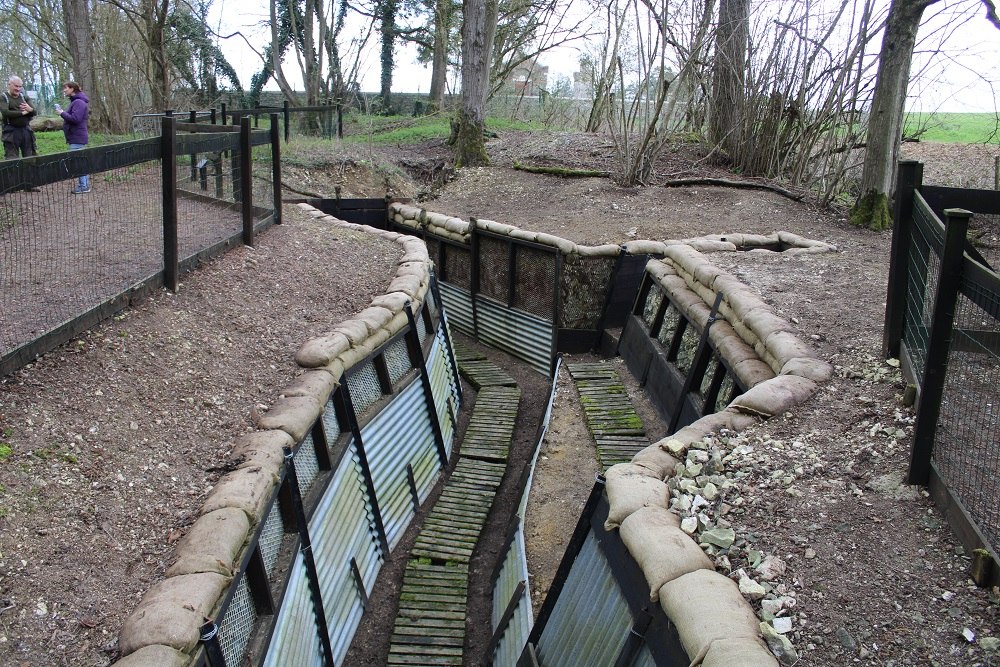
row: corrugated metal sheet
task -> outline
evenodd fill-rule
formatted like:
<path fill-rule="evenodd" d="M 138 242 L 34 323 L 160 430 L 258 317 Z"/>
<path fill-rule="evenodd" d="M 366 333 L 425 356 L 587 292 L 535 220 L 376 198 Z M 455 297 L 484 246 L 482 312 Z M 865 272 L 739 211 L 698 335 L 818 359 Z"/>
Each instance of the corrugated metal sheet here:
<path fill-rule="evenodd" d="M 595 536 L 590 533 L 574 563 L 568 578 L 537 645 L 538 660 L 545 667 L 576 667 L 580 665 L 613 665 L 631 630 L 632 620 L 626 601 L 620 592 L 608 564 L 599 548 Z"/>
<path fill-rule="evenodd" d="M 519 525 L 515 538 L 510 547 L 494 587 L 492 618 L 492 626 L 495 632 L 501 619 L 520 582 L 525 582 L 525 588 L 520 597 L 516 611 L 509 621 L 495 652 L 493 658 L 493 666 L 498 667 L 514 666 L 521 654 L 531 629 L 533 623 L 530 595 L 530 590 L 523 534 L 523 526 Z"/>
<path fill-rule="evenodd" d="M 459 412 L 459 402 L 457 388 L 448 350 L 443 325 L 438 331 L 435 341 L 431 348 L 426 364 L 429 376 L 437 414 L 447 452 L 450 456 L 452 450 L 455 432 L 455 419 Z"/>
<path fill-rule="evenodd" d="M 451 323 L 458 330 L 467 335 L 475 336 L 475 331 L 472 304 L 472 298 L 470 293 L 460 288 L 440 280 L 439 282 L 441 298 Z"/>
<path fill-rule="evenodd" d="M 281 608 L 278 612 L 278 616 L 267 655 L 263 663 L 264 667 L 284 667 L 290 665 L 306 667 L 313 665 L 323 667 L 322 650 L 306 573 L 304 558 L 299 554 L 295 560 Z"/>
<path fill-rule="evenodd" d="M 630 667 L 657 667 L 656 661 L 651 651 L 648 646 L 644 644 L 639 650 L 632 662 Z"/>
<path fill-rule="evenodd" d="M 423 502 L 436 480 L 440 464 L 421 381 L 410 382 L 361 432 L 390 549 L 394 548 L 414 515 L 411 493 L 406 473 L 406 464 L 412 465 L 419 498 Z"/>
<path fill-rule="evenodd" d="M 339 663 L 347 651 L 364 611 L 363 598 L 357 588 L 350 563 L 351 557 L 355 559 L 363 578 L 366 592 L 370 592 L 383 560 L 372 521 L 373 517 L 372 508 L 367 495 L 353 441 L 347 454 L 343 457 L 314 513 L 310 526 L 310 533 L 335 663 Z"/>
<path fill-rule="evenodd" d="M 478 337 L 480 341 L 510 353 L 527 362 L 534 368 L 548 376 L 551 370 L 554 330 L 552 322 L 518 311 L 510 309 L 491 300 L 478 297 L 476 301 L 478 332 Z"/>

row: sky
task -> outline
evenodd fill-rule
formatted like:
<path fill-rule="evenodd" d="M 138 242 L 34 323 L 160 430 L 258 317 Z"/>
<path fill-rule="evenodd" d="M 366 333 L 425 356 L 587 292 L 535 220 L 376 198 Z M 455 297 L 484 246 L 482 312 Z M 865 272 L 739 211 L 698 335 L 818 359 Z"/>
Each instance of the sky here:
<path fill-rule="evenodd" d="M 911 111 L 972 112 L 994 112 L 1000 107 L 1000 31 L 987 21 L 980 6 L 972 1 L 947 0 L 926 12 L 912 71 L 914 78 L 906 108 Z M 261 52 L 269 40 L 267 0 L 215 0 L 209 19 L 218 33 L 225 35 L 239 30 L 247 40 L 236 37 L 220 41 L 220 47 L 236 70 L 243 85 L 248 85 L 252 75 L 260 69 L 260 58 L 254 51 Z M 430 85 L 430 66 L 418 63 L 414 48 L 397 48 L 393 80 L 393 92 L 427 93 Z M 576 48 L 566 47 L 543 56 L 540 61 L 549 67 L 549 81 L 561 76 L 572 79 L 579 53 Z M 373 36 L 364 54 L 361 77 L 363 91 L 377 91 L 379 87 L 378 43 Z M 298 67 L 294 62 L 288 62 L 285 71 L 291 82 L 296 83 Z M 953 8 L 956 4 L 968 8 L 968 14 L 956 18 Z M 359 29 L 360 23 L 356 19 L 354 29 Z M 267 88 L 277 89 L 273 82 Z"/>

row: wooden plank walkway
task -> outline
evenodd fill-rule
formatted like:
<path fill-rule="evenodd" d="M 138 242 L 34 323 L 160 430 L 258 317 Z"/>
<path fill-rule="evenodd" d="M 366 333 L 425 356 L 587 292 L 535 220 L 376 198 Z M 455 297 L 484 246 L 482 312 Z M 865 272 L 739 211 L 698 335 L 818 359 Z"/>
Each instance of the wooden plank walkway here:
<path fill-rule="evenodd" d="M 398 611 L 392 635 L 387 665 L 395 667 L 422 665 L 461 665 L 463 661 L 469 562 L 505 472 L 508 453 L 512 442 L 521 392 L 516 386 L 477 384 L 466 375 L 469 363 L 476 366 L 477 378 L 507 376 L 500 368 L 480 355 L 456 344 L 456 354 L 461 372 L 479 392 L 460 450 L 460 457 L 441 494 L 422 525 L 404 574 Z"/>
<path fill-rule="evenodd" d="M 629 462 L 636 453 L 650 444 L 642 421 L 631 402 L 620 377 L 613 366 L 603 363 L 579 363 L 566 365 L 578 391 L 589 429 L 595 441 L 599 462 L 604 470 L 614 464 Z"/>
<path fill-rule="evenodd" d="M 469 423 L 461 445 L 461 456 L 490 461 L 501 461 L 506 462 L 515 426 L 522 391 L 518 387 L 492 386 L 479 390 Z"/>

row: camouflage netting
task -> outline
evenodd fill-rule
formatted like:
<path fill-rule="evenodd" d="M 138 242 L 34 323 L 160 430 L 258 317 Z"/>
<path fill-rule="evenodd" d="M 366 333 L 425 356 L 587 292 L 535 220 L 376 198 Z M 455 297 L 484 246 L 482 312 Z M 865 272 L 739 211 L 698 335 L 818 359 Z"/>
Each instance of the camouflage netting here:
<path fill-rule="evenodd" d="M 258 419 L 258 431 L 239 438 L 233 450 L 240 464 L 217 483 L 201 509 L 200 517 L 179 545 L 166 579 L 152 587 L 125 622 L 118 641 L 122 657 L 116 664 L 125 667 L 156 667 L 189 665 L 199 648 L 200 629 L 206 618 L 215 617 L 243 558 L 249 542 L 275 492 L 284 467 L 284 449 L 302 441 L 318 418 L 344 373 L 408 325 L 407 308 L 418 314 L 429 291 L 431 265 L 424 242 L 409 236 L 344 222 L 303 205 L 313 216 L 337 225 L 378 235 L 401 244 L 403 250 L 395 276 L 385 293 L 373 299 L 370 306 L 324 335 L 305 342 L 296 354 L 296 361 L 307 370 L 282 391 L 269 410 Z"/>

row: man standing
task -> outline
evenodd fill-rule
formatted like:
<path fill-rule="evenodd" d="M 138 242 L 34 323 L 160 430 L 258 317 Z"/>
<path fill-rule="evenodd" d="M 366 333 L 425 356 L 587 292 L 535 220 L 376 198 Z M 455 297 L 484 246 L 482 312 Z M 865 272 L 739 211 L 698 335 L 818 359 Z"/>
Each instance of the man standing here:
<path fill-rule="evenodd" d="M 81 89 L 80 85 L 74 81 L 69 81 L 63 85 L 63 94 L 70 99 L 69 107 L 64 111 L 57 103 L 54 108 L 64 121 L 63 128 L 64 134 L 70 150 L 80 150 L 88 145 L 89 137 L 88 130 L 89 98 Z M 82 194 L 90 191 L 88 174 L 79 177 L 76 187 L 70 192 L 74 194 Z"/>
<path fill-rule="evenodd" d="M 30 127 L 30 120 L 36 113 L 23 94 L 23 84 L 21 79 L 15 75 L 8 79 L 7 90 L 2 96 L 0 103 L 0 114 L 3 118 L 2 133 L 2 139 L 5 153 L 4 158 L 9 159 L 36 155 L 34 134 Z"/>

